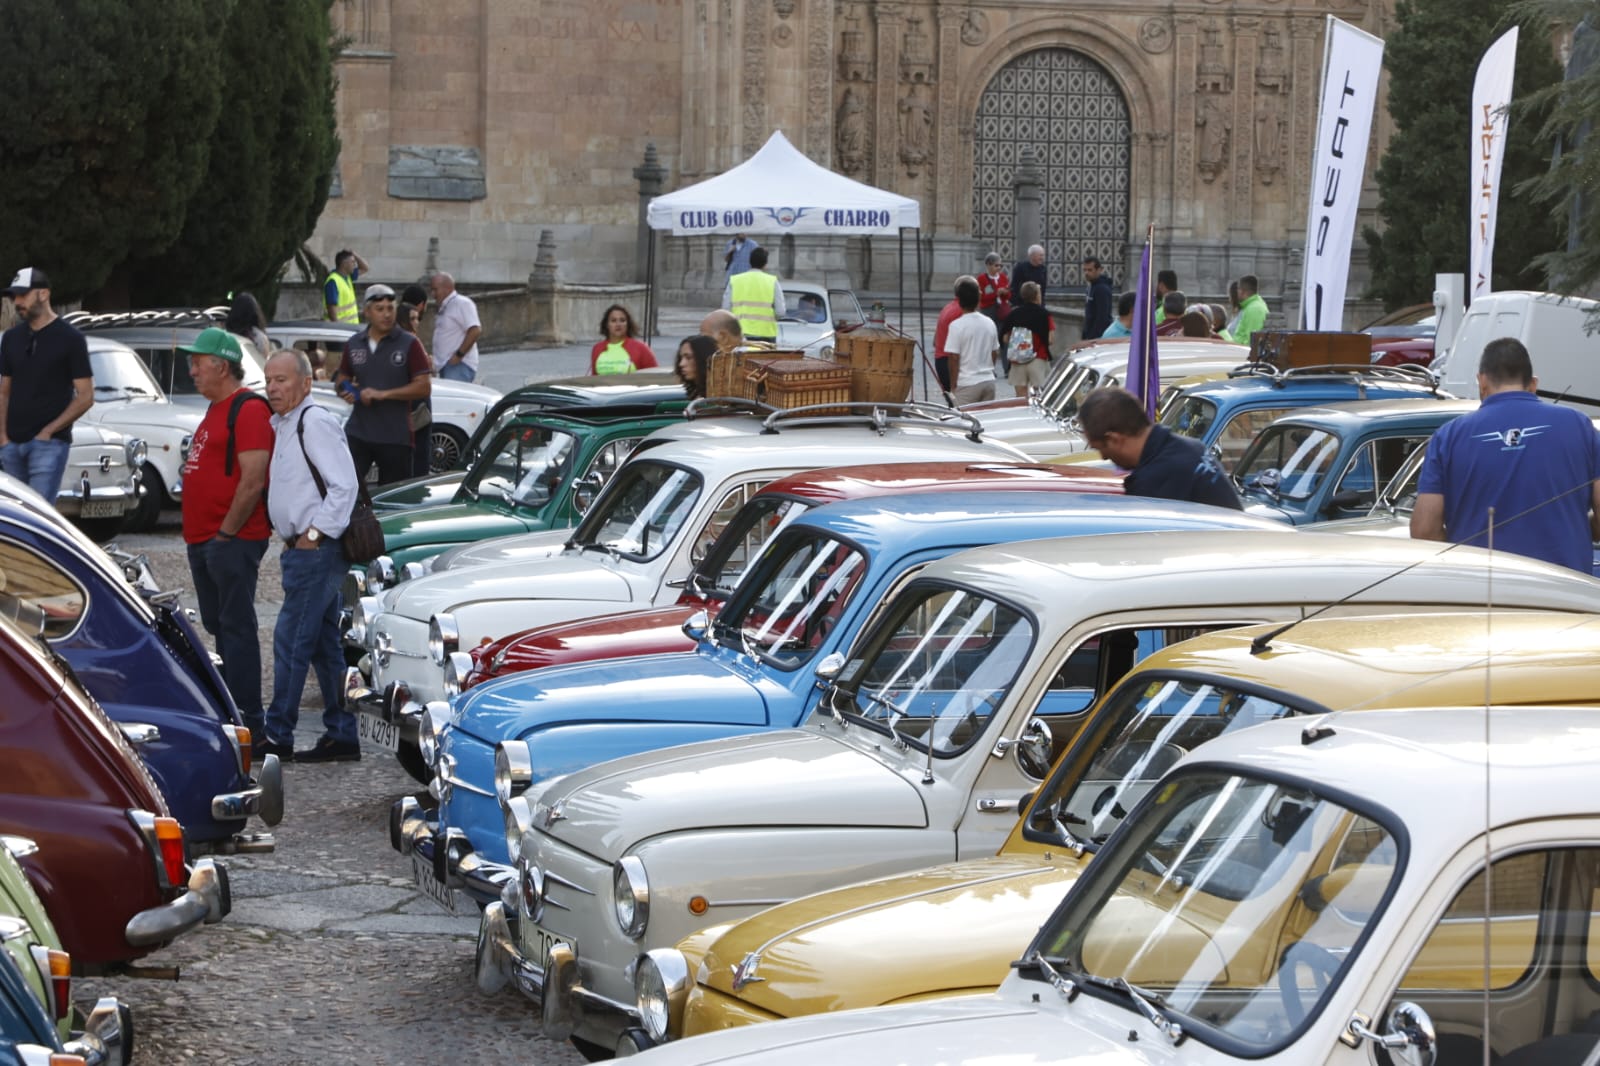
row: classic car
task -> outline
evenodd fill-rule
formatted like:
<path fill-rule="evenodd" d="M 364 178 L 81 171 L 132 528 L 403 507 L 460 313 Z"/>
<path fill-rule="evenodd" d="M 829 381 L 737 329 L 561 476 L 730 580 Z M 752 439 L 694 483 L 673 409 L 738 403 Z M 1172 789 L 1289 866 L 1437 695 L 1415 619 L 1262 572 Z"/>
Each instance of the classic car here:
<path fill-rule="evenodd" d="M 1016 446 L 1034 459 L 1047 459 L 1082 450 L 1087 446 L 1075 423 L 1078 404 L 1093 388 L 1123 384 L 1128 362 L 1128 345 L 1125 339 L 1085 342 L 1054 361 L 1051 377 L 1035 396 L 988 401 L 963 408 L 981 419 L 988 435 Z M 1159 374 L 1163 386 L 1196 374 L 1222 374 L 1249 361 L 1249 347 L 1212 339 L 1166 338 L 1159 344 Z"/>
<path fill-rule="evenodd" d="M 715 613 L 731 592 L 744 562 L 740 548 L 750 528 L 760 522 L 785 524 L 810 508 L 846 499 L 958 490 L 964 492 L 1033 490 L 1120 492 L 1122 476 L 1116 472 L 1031 464 L 947 463 L 870 464 L 810 471 L 777 479 L 758 492 L 724 529 L 706 556 L 691 572 L 676 603 L 668 607 L 625 612 L 528 629 L 479 645 L 467 652 L 472 666 L 458 684 L 462 691 L 488 680 L 531 669 L 636 655 L 693 651 L 697 645 L 681 628 L 698 609 Z M 455 698 L 447 677 L 447 698 Z"/>
<path fill-rule="evenodd" d="M 142 596 L 108 557 L 69 525 L 18 502 L 0 498 L 0 612 L 36 632 L 66 662 L 76 679 L 104 708 L 138 750 L 195 846 L 221 851 L 273 849 L 272 834 L 245 831 L 249 816 L 258 815 L 270 826 L 282 818 L 283 796 L 281 769 L 275 756 L 266 757 L 255 781 L 251 777 L 251 740 L 215 667 L 189 622 L 169 597 Z"/>
<path fill-rule="evenodd" d="M 1132 533 L 978 548 L 929 563 L 887 603 L 844 661 L 818 665 L 829 688 L 805 727 L 699 743 L 614 760 L 555 779 L 530 797 L 515 878 L 481 916 L 477 965 L 479 988 L 492 991 L 509 980 L 541 1005 L 546 1033 L 610 1052 L 638 1021 L 633 978 L 637 956 L 713 924 L 734 921 L 799 895 L 943 862 L 994 854 L 1014 825 L 1020 797 L 1038 788 L 1056 755 L 1080 728 L 1094 699 L 1130 667 L 1141 640 L 1173 629 L 1301 619 L 1308 605 L 1346 614 L 1413 604 L 1466 605 L 1480 602 L 1486 587 L 1481 557 L 1438 555 L 1434 544 L 1283 531 Z M 1548 605 L 1588 609 L 1595 591 L 1591 583 L 1537 562 L 1502 560 L 1495 573 L 1520 573 L 1523 590 Z"/>
<path fill-rule="evenodd" d="M 93 972 L 134 961 L 204 923 L 218 922 L 232 909 L 225 868 L 212 857 L 189 859 L 185 830 L 171 814 L 159 788 L 122 733 L 96 701 L 71 678 L 45 647 L 22 632 L 11 620 L 0 615 L 0 672 L 8 698 L 0 704 L 0 763 L 9 769 L 0 778 L 0 833 L 33 839 L 39 847 L 17 858 L 80 972 Z"/>
<path fill-rule="evenodd" d="M 1492 640 L 1482 612 L 1311 619 L 1286 629 L 1280 624 L 1218 631 L 1157 651 L 1138 665 L 1103 702 L 1071 750 L 1061 758 L 996 857 L 941 866 L 801 898 L 726 928 L 694 934 L 676 949 L 657 949 L 637 970 L 643 1032 L 633 1034 L 638 1047 L 764 1020 L 994 990 L 1018 952 L 1080 876 L 1121 817 L 1176 760 L 1217 734 L 1276 717 L 1464 703 L 1487 696 L 1495 706 L 1534 704 L 1600 705 L 1595 683 L 1600 652 L 1600 617 L 1537 611 L 1502 611 L 1494 616 Z"/>
<path fill-rule="evenodd" d="M 702 616 L 684 627 L 700 638 L 693 655 L 671 654 L 554 668 L 481 686 L 450 706 L 430 706 L 422 725 L 422 753 L 435 775 L 432 788 L 441 802 L 432 820 L 409 796 L 391 810 L 391 838 L 398 851 L 417 855 L 416 874 L 432 898 L 445 902 L 457 887 L 480 903 L 496 899 L 511 873 L 511 853 L 530 814 L 523 792 L 541 788 L 552 778 L 613 758 L 695 741 L 797 727 L 809 717 L 821 695 L 809 665 L 846 652 L 879 603 L 905 576 L 934 560 L 974 546 L 1050 537 L 1074 537 L 1160 529 L 1271 528 L 1222 509 L 1082 494 L 961 491 L 837 502 L 807 511 L 773 535 L 712 623 Z"/>
<path fill-rule="evenodd" d="M 83 1056 L 89 1063 L 121 1066 L 131 1058 L 133 1031 L 131 1010 L 114 997 L 101 997 L 86 1017 L 82 1029 L 73 1030 L 72 964 L 42 904 L 15 858 L 37 850 L 35 841 L 18 836 L 0 836 L 0 939 L 19 976 L 53 1027 L 52 1035 L 64 1049 Z M 0 1001 L 9 1000 L 12 994 L 5 979 L 0 977 Z M 43 1026 L 26 1034 L 31 1038 L 49 1040 Z M 31 1020 L 30 1029 L 39 1022 L 33 1011 L 18 1010 Z M 10 1028 L 0 1024 L 0 1033 Z"/>
<path fill-rule="evenodd" d="M 92 540 L 106 542 L 123 530 L 135 515 L 142 493 L 140 475 L 146 460 L 147 447 L 142 438 L 127 435 L 109 426 L 93 424 L 80 418 L 72 427 L 72 440 L 67 464 L 54 504 L 57 511 L 71 520 Z"/>
<path fill-rule="evenodd" d="M 669 426 L 657 432 L 677 439 L 646 438 L 650 445 L 620 467 L 575 531 L 505 537 L 452 550 L 435 559 L 433 572 L 358 601 L 348 637 L 366 648 L 370 683 L 356 704 L 373 712 L 358 719 L 368 727 L 393 701 L 391 687 L 400 682 L 418 706 L 444 696 L 444 669 L 452 653 L 530 626 L 595 616 L 634 606 L 664 606 L 677 599 L 680 583 L 744 502 L 770 480 L 799 471 L 835 465 L 840 458 L 868 448 L 880 461 L 1017 461 L 1020 453 L 1004 445 L 983 441 L 968 418 L 942 424 L 920 415 L 904 418 L 848 416 L 818 426 L 803 408 L 795 419 L 716 418 Z"/>
<path fill-rule="evenodd" d="M 1282 719 L 1224 734 L 1187 755 L 1131 812 L 1019 957 L 996 993 L 809 1017 L 704 1036 L 648 1052 L 644 1062 L 741 1064 L 935 1062 L 958 1066 L 1009 1061 L 1036 1063 L 1402 1063 L 1411 1066 L 1588 1062 L 1600 1051 L 1597 940 L 1589 934 L 1600 915 L 1600 822 L 1589 799 L 1600 731 L 1593 708 L 1485 708 L 1480 705 Z"/>
<path fill-rule="evenodd" d="M 1378 400 L 1299 409 L 1281 417 L 1263 429 L 1236 463 L 1232 474 L 1249 512 L 1299 525 L 1324 520 L 1365 515 L 1411 454 L 1443 424 L 1477 407 L 1477 401 L 1425 399 Z"/>
<path fill-rule="evenodd" d="M 1362 327 L 1360 331 L 1372 337 L 1371 361 L 1376 365 L 1428 367 L 1433 361 L 1438 320 L 1436 309 L 1429 303 L 1411 305 L 1386 314 Z"/>
<path fill-rule="evenodd" d="M 797 350 L 824 358 L 832 357 L 835 335 L 864 325 L 865 317 L 853 291 L 843 288 L 833 288 L 806 282 L 784 280 L 781 284 L 785 301 L 785 313 L 778 321 L 777 347 L 784 350 Z"/>

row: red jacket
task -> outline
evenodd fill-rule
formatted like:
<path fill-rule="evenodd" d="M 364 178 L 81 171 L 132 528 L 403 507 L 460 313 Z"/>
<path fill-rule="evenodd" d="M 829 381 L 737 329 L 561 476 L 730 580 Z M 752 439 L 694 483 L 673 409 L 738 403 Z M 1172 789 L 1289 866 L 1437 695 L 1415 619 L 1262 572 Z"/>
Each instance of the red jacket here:
<path fill-rule="evenodd" d="M 622 343 L 625 351 L 629 354 L 635 370 L 654 368 L 659 366 L 651 349 L 637 338 L 625 337 Z M 596 360 L 609 344 L 609 339 L 602 339 L 592 347 L 591 354 L 590 375 L 596 374 Z"/>
<path fill-rule="evenodd" d="M 1011 310 L 1011 298 L 1009 276 L 1003 270 L 995 277 L 990 277 L 987 273 L 979 274 L 977 278 L 979 289 L 979 310 L 989 313 L 994 313 L 1002 318 Z"/>

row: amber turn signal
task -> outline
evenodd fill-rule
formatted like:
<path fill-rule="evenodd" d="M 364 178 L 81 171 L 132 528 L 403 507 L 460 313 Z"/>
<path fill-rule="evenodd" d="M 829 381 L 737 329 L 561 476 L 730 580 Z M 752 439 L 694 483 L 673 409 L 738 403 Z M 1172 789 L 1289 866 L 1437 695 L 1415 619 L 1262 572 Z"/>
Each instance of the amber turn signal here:
<path fill-rule="evenodd" d="M 71 1012 L 71 956 L 65 951 L 51 949 L 48 953 L 48 958 L 55 1016 L 58 1019 L 66 1018 Z"/>
<path fill-rule="evenodd" d="M 688 902 L 688 908 L 691 913 L 697 916 L 705 914 L 709 906 L 709 901 L 703 896 L 695 895 Z"/>
<path fill-rule="evenodd" d="M 176 819 L 168 817 L 155 818 L 155 827 L 160 856 L 169 885 L 182 888 L 187 882 L 184 837 L 182 827 Z"/>
<path fill-rule="evenodd" d="M 233 729 L 238 743 L 241 774 L 247 775 L 250 773 L 253 762 L 253 740 L 251 730 L 246 727 L 236 725 Z"/>

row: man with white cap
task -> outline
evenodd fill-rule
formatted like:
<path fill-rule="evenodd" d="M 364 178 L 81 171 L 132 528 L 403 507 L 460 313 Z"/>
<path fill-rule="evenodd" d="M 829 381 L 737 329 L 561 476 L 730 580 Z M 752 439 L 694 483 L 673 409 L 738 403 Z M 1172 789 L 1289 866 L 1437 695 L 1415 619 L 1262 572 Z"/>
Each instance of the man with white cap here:
<path fill-rule="evenodd" d="M 50 282 L 40 269 L 29 267 L 18 272 L 5 292 L 11 297 L 19 322 L 0 337 L 0 469 L 27 483 L 53 506 L 61 483 L 71 447 L 72 424 L 92 406 L 94 393 L 91 367 L 84 335 L 54 313 L 50 301 Z"/>
<path fill-rule="evenodd" d="M 369 285 L 363 294 L 367 327 L 349 338 L 335 378 L 337 393 L 354 407 L 345 429 L 359 485 L 376 463 L 380 485 L 411 477 L 412 456 L 411 401 L 426 399 L 431 393 L 432 364 L 420 341 L 412 334 L 396 327 L 397 303 L 395 291 L 385 284 Z"/>

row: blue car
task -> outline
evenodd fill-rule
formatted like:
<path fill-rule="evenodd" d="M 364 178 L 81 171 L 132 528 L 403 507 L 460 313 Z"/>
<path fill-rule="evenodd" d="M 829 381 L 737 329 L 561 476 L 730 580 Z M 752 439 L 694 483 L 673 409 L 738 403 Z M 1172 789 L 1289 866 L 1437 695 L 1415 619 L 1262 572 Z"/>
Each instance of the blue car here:
<path fill-rule="evenodd" d="M 421 729 L 421 750 L 436 774 L 433 787 L 440 801 L 434 818 L 409 796 L 391 809 L 391 844 L 411 856 L 419 888 L 448 907 L 459 889 L 481 904 L 498 897 L 521 816 L 503 814 L 501 802 L 557 776 L 607 760 L 686 743 L 798 726 L 809 716 L 821 691 L 817 674 L 834 671 L 874 608 L 899 580 L 931 561 L 971 547 L 1039 538 L 1137 531 L 1231 528 L 1273 528 L 1273 524 L 1218 508 L 1107 495 L 968 491 L 842 501 L 808 511 L 775 534 L 712 623 L 695 620 L 685 626 L 698 641 L 694 652 L 618 659 L 526 671 L 472 688 L 449 705 L 430 703 Z"/>
<path fill-rule="evenodd" d="M 173 597 L 141 594 L 107 555 L 65 522 L 15 499 L 0 498 L 0 610 L 43 638 L 138 751 L 192 842 L 216 852 L 272 850 L 271 834 L 244 831 L 251 814 L 272 825 L 281 819 L 283 799 L 282 771 L 275 756 L 267 756 L 254 780 L 250 775 L 251 752 L 234 705 L 215 666 Z"/>
<path fill-rule="evenodd" d="M 38 1001 L 10 953 L 0 949 L 0 1066 L 18 1063 L 22 1066 L 48 1066 L 51 1053 L 79 1055 L 88 1066 L 123 1066 L 130 1061 L 133 1047 L 132 1015 L 128 1008 L 114 998 L 102 997 L 85 1020 L 85 1028 L 64 1044 L 46 1008 Z M 7 928 L 0 923 L 0 934 Z"/>
<path fill-rule="evenodd" d="M 1415 450 L 1425 444 L 1440 426 L 1478 407 L 1477 401 L 1416 399 L 1396 399 L 1304 408 L 1277 419 L 1260 432 L 1233 469 L 1233 477 L 1249 513 L 1297 525 L 1366 515 Z"/>

